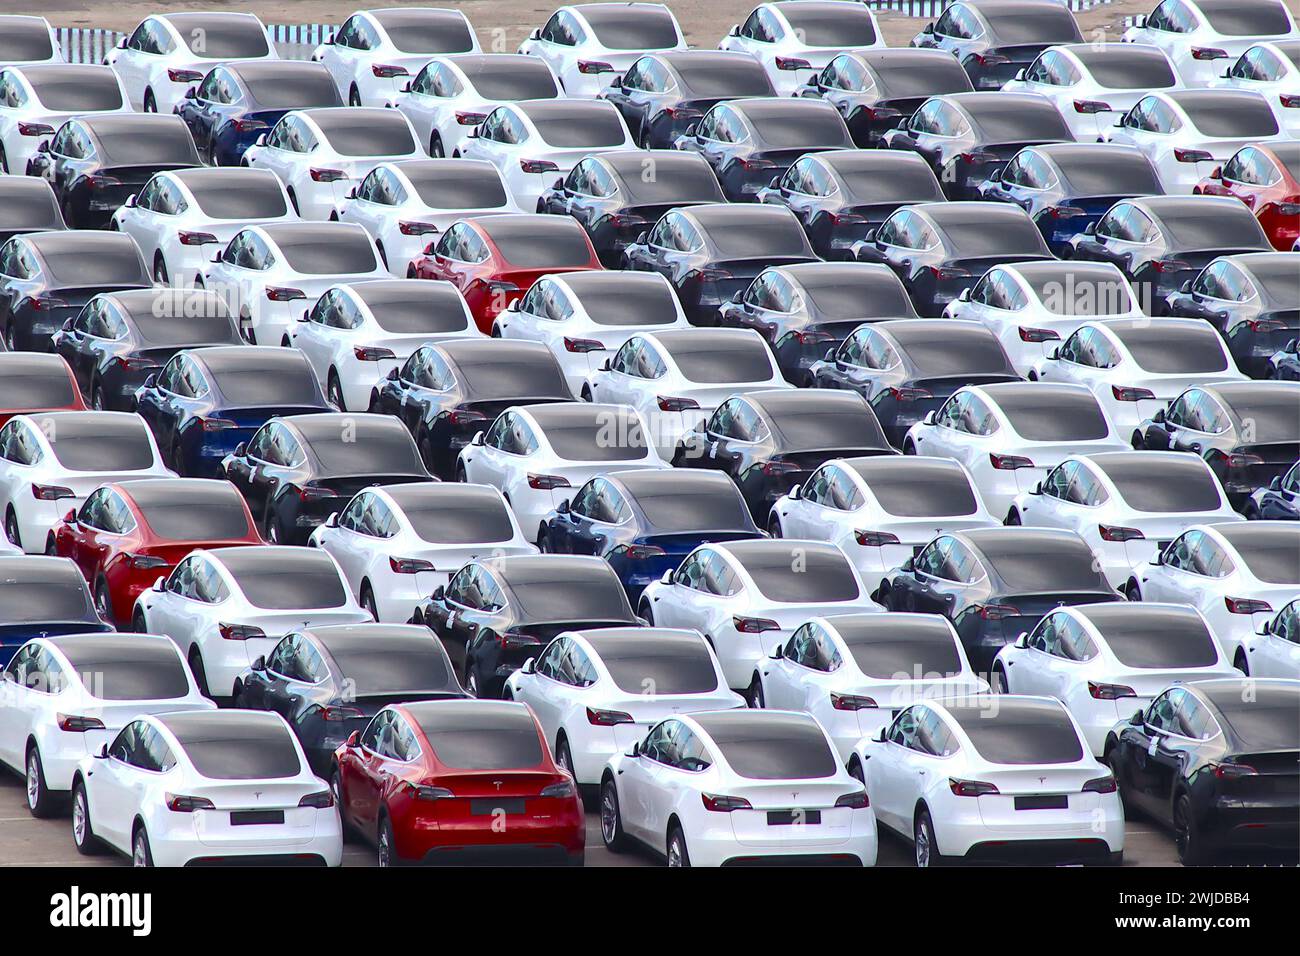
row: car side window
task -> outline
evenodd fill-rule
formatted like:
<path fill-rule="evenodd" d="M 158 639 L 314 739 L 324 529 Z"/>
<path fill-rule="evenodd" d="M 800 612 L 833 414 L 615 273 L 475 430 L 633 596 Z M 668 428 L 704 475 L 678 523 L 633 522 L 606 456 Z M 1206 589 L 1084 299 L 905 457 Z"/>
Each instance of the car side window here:
<path fill-rule="evenodd" d="M 956 740 L 944 719 L 935 710 L 919 704 L 916 709 L 916 724 L 913 739 L 912 749 L 934 756 L 947 756 L 956 751 Z"/>
<path fill-rule="evenodd" d="M 942 536 L 931 542 L 923 548 L 914 561 L 913 567 L 919 573 L 935 577 L 945 577 L 945 558 L 952 539 L 946 536 Z"/>
<path fill-rule="evenodd" d="M 393 711 L 384 708 L 370 722 L 361 735 L 360 742 L 363 747 L 375 753 L 380 753 L 381 740 L 387 736 L 387 728 L 393 717 Z"/>
<path fill-rule="evenodd" d="M 668 720 L 656 725 L 647 735 L 640 746 L 640 753 L 645 757 L 656 762 L 668 764 L 671 750 L 671 732 L 673 727 L 678 721 Z"/>
<path fill-rule="evenodd" d="M 181 562 L 172 572 L 165 585 L 167 591 L 173 593 L 182 598 L 194 599 L 196 594 L 194 584 L 194 572 L 198 561 L 197 557 L 190 557 Z"/>

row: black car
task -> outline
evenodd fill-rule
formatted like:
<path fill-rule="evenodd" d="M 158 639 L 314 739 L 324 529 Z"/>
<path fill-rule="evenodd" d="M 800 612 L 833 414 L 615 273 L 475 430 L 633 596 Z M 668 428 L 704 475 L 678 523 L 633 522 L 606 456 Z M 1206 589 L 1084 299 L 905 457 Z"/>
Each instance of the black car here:
<path fill-rule="evenodd" d="M 562 631 L 644 624 L 633 611 L 617 573 L 603 559 L 591 556 L 536 555 L 499 557 L 469 563 L 415 609 L 413 622 L 427 626 L 440 638 L 471 697 L 500 697 L 506 678 Z"/>
<path fill-rule="evenodd" d="M 1255 379 L 1269 377 L 1272 355 L 1300 336 L 1300 252 L 1271 252 L 1227 256 L 1213 261 L 1192 281 L 1167 299 L 1169 315 L 1206 319 L 1224 336 L 1239 370 Z"/>
<path fill-rule="evenodd" d="M 69 119 L 57 132 L 48 146 L 29 161 L 27 174 L 45 178 L 54 187 L 66 223 L 73 228 L 99 228 L 108 224 L 114 213 L 158 171 L 199 166 L 200 160 L 188 128 L 178 117 L 147 114 L 118 113 Z"/>
<path fill-rule="evenodd" d="M 66 227 L 56 196 L 51 186 L 42 179 L 16 175 L 0 177 L 0 246 L 16 235 L 25 233 L 61 230 Z"/>
<path fill-rule="evenodd" d="M 1108 583 L 1089 545 L 1074 532 L 1050 529 L 1005 527 L 976 529 L 939 535 L 915 556 L 882 579 L 876 599 L 891 610 L 943 614 L 952 621 L 973 668 L 982 675 L 988 673 L 999 650 L 1023 633 L 1031 632 L 1043 616 L 1057 607 L 1124 600 Z"/>
<path fill-rule="evenodd" d="M 747 53 L 692 49 L 649 53 L 637 60 L 598 97 L 612 102 L 623 116 L 636 142 L 644 148 L 667 149 L 711 108 L 719 102 L 740 98 L 777 96 L 776 91 L 761 63 Z"/>
<path fill-rule="evenodd" d="M 1300 381 L 1300 339 L 1294 338 L 1289 340 L 1279 351 L 1269 358 L 1267 367 L 1265 371 L 1265 378 L 1286 381 Z"/>
<path fill-rule="evenodd" d="M 827 260 L 852 260 L 852 246 L 902 205 L 945 200 L 941 185 L 924 159 L 917 155 L 894 151 L 866 150 L 836 150 L 806 155 L 795 161 L 788 170 L 759 193 L 759 202 L 789 207 L 801 221 L 817 254 Z"/>
<path fill-rule="evenodd" d="M 243 344 L 236 319 L 221 296 L 213 291 L 175 289 L 129 290 L 102 294 L 91 300 L 76 317 L 68 320 L 52 339 L 52 349 L 66 359 L 92 408 L 129 411 L 136 409 L 135 394 L 150 374 L 159 372 L 178 351 L 191 348 Z"/>
<path fill-rule="evenodd" d="M 267 655 L 256 658 L 243 678 L 236 679 L 233 697 L 236 708 L 275 711 L 287 720 L 305 751 L 311 768 L 321 777 L 329 777 L 335 752 L 353 732 L 362 729 L 381 708 L 396 701 L 444 700 L 465 698 L 443 645 L 425 629 L 401 624 L 363 624 L 308 627 L 285 635 Z"/>
<path fill-rule="evenodd" d="M 968 74 L 953 57 L 941 51 L 925 49 L 877 49 L 848 51 L 840 54 L 794 94 L 799 97 L 824 99 L 836 107 L 844 118 L 856 145 L 863 148 L 879 146 L 881 135 L 905 122 L 930 96 L 974 91 Z"/>
<path fill-rule="evenodd" d="M 797 484 L 803 483 L 818 466 L 832 458 L 895 454 L 868 403 L 859 395 L 799 389 L 749 392 L 726 400 L 708 418 L 680 440 L 672 460 L 675 466 L 716 469 L 730 475 L 742 492 L 757 525 L 765 527 L 772 504 Z"/>
<path fill-rule="evenodd" d="M 1066 5 L 1048 0 L 963 0 L 947 6 L 939 17 L 912 40 L 912 46 L 943 50 L 955 56 L 969 75 L 977 90 L 998 90 L 1032 62 L 1046 47 L 1082 42 L 1083 38 L 1073 14 Z"/>
<path fill-rule="evenodd" d="M 966 320 L 916 319 L 864 324 L 852 332 L 841 345 L 828 351 L 824 360 L 813 364 L 808 375 L 814 388 L 854 390 L 868 400 L 892 445 L 901 448 L 908 429 L 962 387 L 1021 380 L 994 333 L 982 324 Z"/>
<path fill-rule="evenodd" d="M 974 92 L 938 96 L 927 100 L 905 124 L 883 135 L 880 145 L 919 153 L 931 165 L 950 199 L 979 199 L 982 184 L 995 177 L 1024 146 L 1075 142 L 1073 134 L 1052 101 L 1038 94 L 1006 92 Z"/>
<path fill-rule="evenodd" d="M 754 202 L 759 192 L 804 154 L 823 150 L 853 148 L 854 144 L 842 117 L 832 105 L 817 100 L 769 97 L 728 101 L 715 106 L 675 142 L 676 148 L 701 154 L 712 166 L 728 200 L 735 202 Z"/>
<path fill-rule="evenodd" d="M 0 248 L 0 320 L 6 345 L 10 351 L 50 351 L 52 336 L 93 297 L 102 292 L 153 287 L 152 278 L 135 241 L 127 234 L 87 230 L 56 231 L 17 235 Z"/>
<path fill-rule="evenodd" d="M 1113 144 L 1082 143 L 1033 146 L 1021 150 L 997 175 L 985 181 L 980 190 L 981 198 L 1014 203 L 1025 209 L 1038 226 L 1053 253 L 1063 257 L 1073 251 L 1072 239 L 1097 222 L 1120 199 L 1165 194 L 1157 173 L 1145 155 L 1135 147 Z"/>
<path fill-rule="evenodd" d="M 689 321 L 694 325 L 712 326 L 718 324 L 718 310 L 738 293 L 743 292 L 764 268 L 774 265 L 819 261 L 798 219 L 787 209 L 759 205 L 714 204 L 670 211 L 623 252 L 623 268 L 644 271 L 655 271 L 665 275 L 674 286 Z"/>
<path fill-rule="evenodd" d="M 1247 518 L 1281 520 L 1300 520 L 1300 460 L 1283 475 L 1274 477 L 1267 487 L 1258 489 L 1252 494 L 1243 511 Z"/>
<path fill-rule="evenodd" d="M 1096 224 L 1074 238 L 1071 258 L 1115 263 L 1134 286 L 1141 307 L 1152 316 L 1168 314 L 1168 299 L 1217 257 L 1241 253 L 1273 251 L 1269 239 L 1248 207 L 1236 198 L 1169 195 L 1126 199 L 1115 204 Z"/>
<path fill-rule="evenodd" d="M 538 202 L 538 212 L 573 216 L 586 230 L 604 266 L 616 268 L 626 247 L 663 215 L 673 208 L 727 202 L 710 165 L 700 156 L 672 150 L 638 151 L 613 151 L 581 160 L 567 175 L 542 192 Z"/>
<path fill-rule="evenodd" d="M 1295 859 L 1300 829 L 1300 681 L 1241 678 L 1193 682 L 1169 688 L 1108 737 L 1105 756 L 1127 804 L 1172 829 L 1180 861 L 1186 865 L 1202 864 L 1228 854 L 1252 851 Z"/>
<path fill-rule="evenodd" d="M 719 326 L 751 328 L 763 335 L 771 345 L 784 378 L 791 383 L 802 387 L 811 383 L 809 371 L 812 364 L 838 345 L 860 323 L 917 316 L 903 286 L 894 272 L 881 265 L 852 262 L 775 266 L 761 272 L 747 290 L 719 309 Z"/>
<path fill-rule="evenodd" d="M 978 281 L 988 269 L 1003 263 L 1054 259 L 1035 223 L 1021 208 L 1008 204 L 977 202 L 924 203 L 899 209 L 853 249 L 857 260 L 884 263 L 898 272 L 919 315 L 941 317 L 946 306 Z"/>
<path fill-rule="evenodd" d="M 340 511 L 361 488 L 373 485 L 435 480 L 422 465 L 415 445 L 402 423 L 389 416 L 345 413 L 325 413 L 280 417 L 270 420 L 246 443 L 241 443 L 223 463 L 224 475 L 242 492 L 254 516 L 261 519 L 268 542 L 279 544 L 306 544 L 311 532 L 332 513 Z"/>
<path fill-rule="evenodd" d="M 574 401 L 561 367 L 545 343 L 518 340 L 492 339 L 464 339 L 422 346 L 400 367 L 378 383 L 371 396 L 370 411 L 397 416 L 411 433 L 426 467 L 441 479 L 452 480 L 460 451 L 505 409 L 514 405 Z"/>

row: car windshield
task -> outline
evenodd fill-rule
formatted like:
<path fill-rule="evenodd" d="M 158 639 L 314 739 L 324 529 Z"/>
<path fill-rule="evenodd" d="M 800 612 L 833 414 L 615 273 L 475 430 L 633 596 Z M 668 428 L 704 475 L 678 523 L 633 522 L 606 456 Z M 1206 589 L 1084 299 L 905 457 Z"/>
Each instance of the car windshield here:
<path fill-rule="evenodd" d="M 248 176 L 213 176 L 197 182 L 187 180 L 186 184 L 204 216 L 214 219 L 239 221 L 283 217 L 287 212 L 284 190 L 274 177 L 259 175 Z"/>
<path fill-rule="evenodd" d="M 907 99 L 970 91 L 972 87 L 968 77 L 957 61 L 938 57 L 908 58 L 894 67 L 886 62 L 876 64 L 883 95 L 885 99 Z"/>
<path fill-rule="evenodd" d="M 1158 462 L 1142 461 L 1145 456 L 1119 458 L 1097 458 L 1094 462 L 1111 480 L 1126 504 L 1137 511 L 1159 513 L 1215 511 L 1222 507 L 1223 501 L 1213 474 L 1202 461 L 1189 456 L 1188 461 L 1164 460 Z"/>
<path fill-rule="evenodd" d="M 68 562 L 57 562 L 58 567 L 25 568 L 20 572 L 14 572 L 8 563 L 0 562 L 0 610 L 5 624 L 75 621 L 86 620 L 93 617 L 88 589 L 84 581 L 63 567 Z"/>
<path fill-rule="evenodd" d="M 318 556 L 312 554 L 287 556 L 284 549 L 275 549 L 271 554 L 254 554 L 246 550 L 237 556 L 222 554 L 223 561 L 248 602 L 256 607 L 268 610 L 335 608 L 344 606 L 347 602 L 346 590 L 336 566 L 323 552 Z"/>
<path fill-rule="evenodd" d="M 1143 326 L 1116 332 L 1138 367 L 1150 373 L 1207 373 L 1224 371 L 1228 366 L 1228 358 L 1220 336 L 1213 326 L 1184 328 L 1173 334 L 1158 322 L 1147 321 Z"/>
<path fill-rule="evenodd" d="M 158 307 L 153 311 L 132 311 L 131 319 L 140 342 L 149 347 L 163 347 L 220 344 L 237 345 L 241 344 L 234 322 L 223 301 L 214 296 L 210 299 L 197 297 L 187 300 L 181 295 L 158 295 Z M 190 310 L 185 306 L 201 304 L 201 308 Z"/>
<path fill-rule="evenodd" d="M 903 467 L 891 469 L 875 468 L 862 476 L 884 512 L 900 517 L 918 517 L 974 514 L 978 509 L 978 503 L 966 474 L 956 465 L 926 463 L 919 467 Z"/>
<path fill-rule="evenodd" d="M 980 540 L 979 547 L 988 563 L 1010 592 L 1022 594 L 1083 591 L 1108 591 L 1091 550 L 1082 540 L 1054 534 L 1029 536 L 1018 534 L 1008 538 Z"/>
<path fill-rule="evenodd" d="M 625 143 L 627 136 L 618 111 L 612 108 L 583 108 L 589 105 L 581 101 L 571 101 L 571 104 L 529 114 L 543 141 L 550 146 L 560 148 L 590 148 L 618 146 Z"/>
<path fill-rule="evenodd" d="M 507 205 L 508 198 L 500 176 L 493 168 L 484 166 L 457 166 L 443 167 L 437 164 L 427 166 L 420 164 L 418 168 L 401 167 L 423 204 L 433 209 L 459 210 L 464 209 L 494 209 Z"/>
<path fill-rule="evenodd" d="M 276 243 L 291 270 L 308 275 L 340 275 L 370 273 L 378 268 L 371 240 L 362 229 L 345 229 L 322 234 L 305 233 L 296 235 L 276 234 Z"/>
<path fill-rule="evenodd" d="M 860 598 L 861 592 L 851 566 L 841 553 L 824 547 L 809 548 L 793 553 L 787 547 L 752 553 L 743 551 L 738 560 L 763 597 L 773 602 L 803 604 L 856 601 Z"/>
<path fill-rule="evenodd" d="M 721 715 L 710 715 L 711 719 L 700 716 L 700 721 L 706 728 L 727 763 L 735 773 L 742 777 L 762 780 L 796 780 L 830 777 L 836 774 L 838 765 L 821 728 L 810 718 L 783 715 L 778 719 L 722 721 Z"/>
<path fill-rule="evenodd" d="M 44 430 L 60 465 L 71 471 L 116 472 L 148 469 L 156 463 L 147 428 L 137 416 L 114 417 L 112 421 L 100 419 L 99 413 L 88 416 L 81 415 L 45 420 Z"/>
<path fill-rule="evenodd" d="M 457 364 L 459 376 L 474 399 L 489 400 L 495 398 L 571 398 L 560 367 L 556 363 L 539 361 L 533 356 L 513 356 L 501 361 L 487 357 L 470 361 L 460 360 Z"/>
<path fill-rule="evenodd" d="M 1108 423 L 1095 397 L 1089 392 L 1081 390 L 1046 395 L 1036 390 L 1021 392 L 1008 389 L 998 393 L 997 402 L 1011 426 L 1022 438 L 1032 441 L 1050 441 L 1054 442 L 1099 440 L 1107 437 L 1109 433 Z"/>
<path fill-rule="evenodd" d="M 331 112 L 327 120 L 318 113 L 314 118 L 332 149 L 340 155 L 354 157 L 383 156 L 403 156 L 419 152 L 408 125 L 397 111 L 372 115 L 349 116 L 346 108 Z"/>
<path fill-rule="evenodd" d="M 594 32 L 600 46 L 613 50 L 651 50 L 672 48 L 678 44 L 678 36 L 672 16 L 666 7 L 637 8 L 621 5 L 584 5 L 583 15 Z"/>
<path fill-rule="evenodd" d="M 970 740 L 977 753 L 989 763 L 1009 765 L 1054 764 L 1074 763 L 1084 758 L 1083 750 L 1078 733 L 1061 705 L 1035 702 L 1031 705 L 1017 706 L 984 707 L 973 704 L 951 705 L 947 708 Z"/>

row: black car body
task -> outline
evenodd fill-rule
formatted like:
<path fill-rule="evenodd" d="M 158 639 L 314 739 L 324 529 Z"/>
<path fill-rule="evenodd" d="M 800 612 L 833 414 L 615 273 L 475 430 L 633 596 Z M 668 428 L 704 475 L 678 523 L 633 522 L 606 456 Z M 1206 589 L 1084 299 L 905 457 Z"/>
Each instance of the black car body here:
<path fill-rule="evenodd" d="M 72 369 L 84 396 L 92 407 L 131 412 L 136 408 L 135 394 L 150 374 L 157 373 L 180 350 L 210 346 L 237 346 L 242 344 L 237 322 L 222 297 L 213 291 L 174 289 L 130 290 L 103 294 L 91 300 L 76 318 L 70 319 L 52 339 L 53 350 L 64 357 Z"/>
<path fill-rule="evenodd" d="M 727 198 L 733 202 L 753 202 L 760 190 L 785 171 L 800 155 L 823 150 L 853 148 L 852 138 L 838 111 L 829 104 L 815 100 L 771 97 L 729 101 L 716 106 L 676 141 L 675 148 L 700 153 L 712 166 Z"/>
<path fill-rule="evenodd" d="M 969 75 L 976 89 L 998 90 L 1049 46 L 1082 42 L 1083 38 L 1069 7 L 1052 0 L 964 0 L 949 6 L 912 41 L 912 46 L 944 50 L 954 55 Z"/>
<path fill-rule="evenodd" d="M 1269 240 L 1249 208 L 1234 198 L 1205 196 L 1151 196 L 1118 201 L 1094 226 L 1074 238 L 1071 258 L 1115 263 L 1131 282 L 1143 310 L 1155 316 L 1168 314 L 1168 298 L 1197 276 L 1201 269 L 1218 257 L 1240 253 L 1273 251 Z"/>
<path fill-rule="evenodd" d="M 66 227 L 56 196 L 51 186 L 42 179 L 17 175 L 0 176 L 0 245 L 17 235 L 25 233 L 60 230 Z"/>
<path fill-rule="evenodd" d="M 1057 607 L 1124 600 L 1107 582 L 1090 547 L 1080 536 L 1068 531 L 1017 527 L 972 529 L 938 536 L 915 556 L 883 579 L 876 599 L 892 610 L 942 614 L 951 619 L 974 670 L 987 675 L 999 650 L 1023 633 L 1031 632 L 1043 616 Z"/>
<path fill-rule="evenodd" d="M 420 461 L 416 446 L 402 423 L 387 415 L 327 413 L 280 417 L 267 422 L 246 445 L 242 443 L 223 463 L 224 476 L 239 488 L 255 517 L 261 518 L 268 542 L 283 544 L 306 544 L 311 532 L 332 513 L 339 512 L 361 488 L 372 485 L 434 480 Z"/>
<path fill-rule="evenodd" d="M 899 209 L 853 249 L 857 260 L 883 263 L 896 270 L 920 316 L 940 317 L 949 303 L 975 284 L 988 269 L 1003 263 L 1054 259 L 1036 225 L 1024 210 L 1012 205 L 978 202 L 925 203 Z"/>
<path fill-rule="evenodd" d="M 941 319 L 914 319 L 861 325 L 810 369 L 811 386 L 818 388 L 852 390 L 868 400 L 892 445 L 901 448 L 908 429 L 962 387 L 1021 380 L 994 333 L 978 322 Z"/>
<path fill-rule="evenodd" d="M 52 336 L 94 296 L 103 292 L 153 287 L 152 278 L 135 241 L 126 234 L 86 230 L 33 233 L 14 237 L 0 249 L 0 324 L 3 328 L 5 343 L 10 351 L 50 351 Z"/>
<path fill-rule="evenodd" d="M 573 401 L 563 370 L 546 345 L 538 342 L 498 339 L 466 339 L 422 346 L 399 368 L 376 385 L 369 410 L 396 416 L 410 430 L 425 465 L 432 473 L 445 480 L 454 478 L 459 453 L 478 432 L 484 431 L 503 410 L 514 405 Z"/>
<path fill-rule="evenodd" d="M 1241 851 L 1263 851 L 1295 860 L 1300 822 L 1300 681 L 1243 678 L 1194 682 L 1171 687 L 1114 732 L 1107 743 L 1106 763 L 1110 764 L 1126 802 L 1173 830 L 1180 860 L 1187 865 L 1205 863 L 1221 855 Z"/>
<path fill-rule="evenodd" d="M 89 586 L 78 567 L 71 559 L 41 556 L 0 556 L 0 667 L 7 665 L 17 650 L 31 638 L 71 634 L 114 631 L 114 627 L 98 617 Z"/>
<path fill-rule="evenodd" d="M 718 311 L 768 266 L 819 261 L 796 217 L 789 210 L 774 207 L 714 204 L 670 211 L 624 251 L 624 268 L 660 272 L 673 284 L 689 321 L 694 325 L 712 326 L 718 323 Z"/>
<path fill-rule="evenodd" d="M 719 310 L 719 326 L 751 328 L 763 335 L 771 346 L 783 376 L 792 384 L 803 386 L 811 383 L 809 369 L 832 348 L 836 348 L 853 329 L 863 322 L 915 317 L 916 313 L 899 278 L 885 266 L 868 263 L 840 262 L 775 266 L 763 271 L 745 292 Z"/>
<path fill-rule="evenodd" d="M 1284 474 L 1272 479 L 1267 487 L 1257 489 L 1251 496 L 1249 502 L 1243 509 L 1246 516 L 1250 518 L 1277 520 L 1300 520 L 1300 460 Z"/>
<path fill-rule="evenodd" d="M 608 268 L 617 268 L 625 248 L 670 209 L 695 205 L 727 202 L 711 167 L 702 157 L 674 150 L 636 151 L 613 151 L 581 160 L 564 178 L 542 192 L 537 211 L 571 216 L 584 226 L 601 261 Z"/>
<path fill-rule="evenodd" d="M 795 161 L 785 173 L 759 192 L 759 202 L 787 206 L 800 219 L 818 256 L 828 260 L 852 260 L 852 246 L 902 205 L 944 200 L 942 187 L 923 158 L 905 152 L 872 150 L 836 150 L 806 155 Z"/>
<path fill-rule="evenodd" d="M 507 677 L 560 633 L 571 630 L 644 624 L 634 613 L 618 576 L 604 560 L 588 556 L 539 555 L 502 557 L 472 562 L 457 572 L 448 583 L 416 608 L 413 621 L 429 627 L 442 641 L 468 692 L 477 697 L 499 697 Z"/>

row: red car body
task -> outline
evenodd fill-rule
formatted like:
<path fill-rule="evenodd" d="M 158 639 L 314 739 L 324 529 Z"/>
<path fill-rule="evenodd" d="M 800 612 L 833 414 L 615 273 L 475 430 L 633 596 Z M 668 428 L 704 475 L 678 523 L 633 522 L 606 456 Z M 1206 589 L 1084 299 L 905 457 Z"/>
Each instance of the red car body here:
<path fill-rule="evenodd" d="M 511 214 L 465 219 L 452 224 L 445 233 L 410 264 L 407 277 L 450 281 L 465 298 L 480 330 L 490 335 L 495 317 L 524 295 L 537 279 L 546 274 L 602 269 L 599 258 L 584 229 L 571 217 L 539 214 Z"/>
<path fill-rule="evenodd" d="M 158 478 L 105 484 L 90 495 L 78 513 L 70 511 L 52 532 L 54 553 L 75 561 L 91 587 L 101 617 L 123 627 L 129 625 L 137 598 L 161 577 L 167 577 L 178 563 L 193 550 L 264 543 L 244 500 L 235 487 L 222 479 Z M 159 496 L 166 496 L 171 514 L 179 507 L 188 513 L 181 520 L 215 516 L 213 509 L 221 509 L 233 531 L 241 513 L 244 520 L 243 534 L 196 538 L 168 535 L 163 525 Z M 94 502 L 102 491 L 104 501 L 112 501 L 113 515 L 120 515 L 123 507 L 130 512 L 132 528 L 117 534 L 104 529 L 112 520 L 103 515 L 104 502 Z"/>
<path fill-rule="evenodd" d="M 1236 197 L 1251 208 L 1274 248 L 1289 252 L 1300 235 L 1300 142 L 1247 145 L 1193 189 L 1196 194 Z M 1248 182 L 1235 177 L 1244 177 Z"/>
<path fill-rule="evenodd" d="M 345 826 L 358 830 L 378 845 L 381 865 L 419 861 L 455 864 L 494 862 L 504 863 L 582 865 L 585 842 L 584 810 L 573 779 L 553 761 L 537 720 L 525 704 L 472 699 L 393 704 L 381 711 L 363 731 L 355 732 L 337 752 L 332 784 Z"/>
<path fill-rule="evenodd" d="M 87 410 L 73 372 L 65 359 L 57 354 L 19 352 L 7 353 L 0 352 L 0 427 L 15 415 L 64 410 Z"/>

